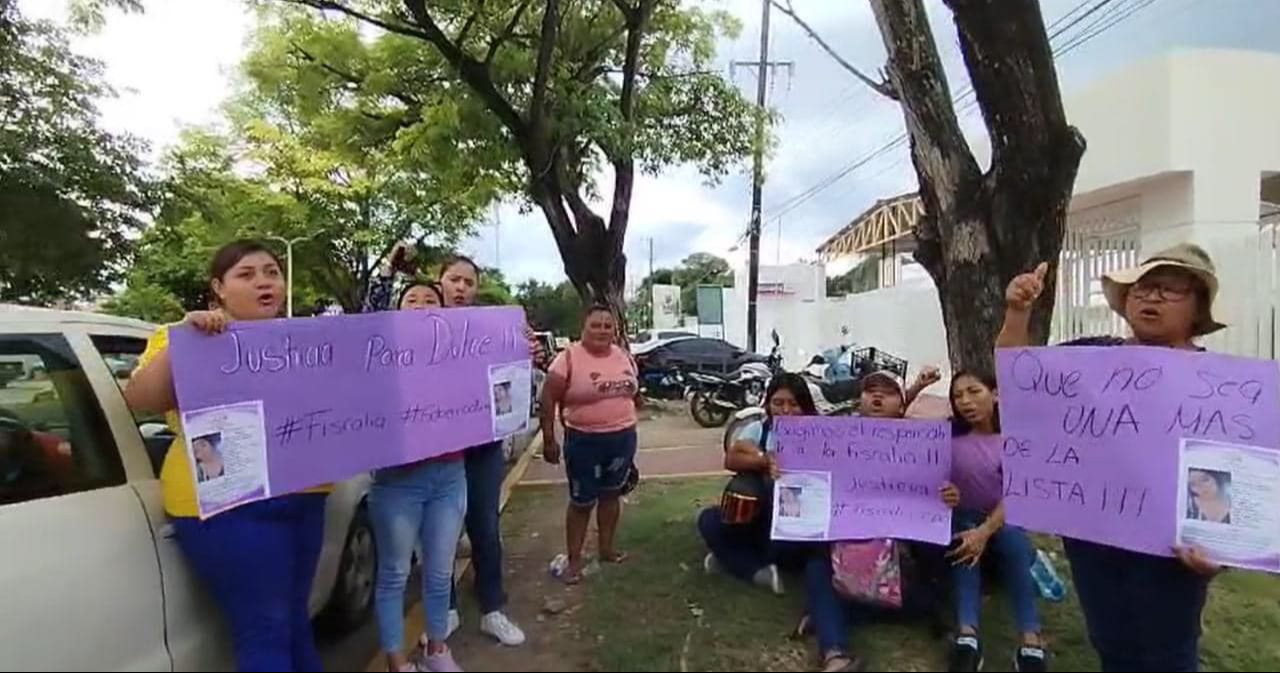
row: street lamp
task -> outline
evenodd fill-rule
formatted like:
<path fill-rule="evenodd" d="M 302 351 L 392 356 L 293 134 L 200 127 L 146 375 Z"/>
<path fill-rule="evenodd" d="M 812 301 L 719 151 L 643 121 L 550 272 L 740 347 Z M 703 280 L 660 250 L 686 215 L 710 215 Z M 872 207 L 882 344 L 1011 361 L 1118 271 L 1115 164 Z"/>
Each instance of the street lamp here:
<path fill-rule="evenodd" d="M 266 239 L 282 243 L 286 249 L 286 267 L 287 317 L 293 318 L 293 284 L 294 280 L 293 265 L 293 246 L 298 243 L 311 239 L 315 234 L 304 236 L 289 239 L 278 236 L 265 236 Z"/>

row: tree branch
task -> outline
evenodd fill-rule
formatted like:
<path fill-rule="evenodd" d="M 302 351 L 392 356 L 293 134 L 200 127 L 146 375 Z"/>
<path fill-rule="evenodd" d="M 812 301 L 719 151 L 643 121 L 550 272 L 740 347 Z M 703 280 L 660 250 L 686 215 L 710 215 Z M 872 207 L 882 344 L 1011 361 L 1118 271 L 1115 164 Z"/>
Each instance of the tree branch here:
<path fill-rule="evenodd" d="M 351 84 L 361 85 L 366 81 L 364 77 L 342 69 L 320 59 L 300 45 L 295 42 L 290 42 L 291 49 L 296 55 Z M 423 105 L 419 100 L 401 91 L 391 89 L 388 94 L 410 108 L 419 108 Z"/>
<path fill-rule="evenodd" d="M 320 10 L 333 10 L 361 21 L 380 27 L 390 32 L 426 40 L 424 33 L 415 29 L 411 26 L 399 23 L 394 23 L 360 11 L 335 0 L 281 0 L 284 2 Z"/>
<path fill-rule="evenodd" d="M 475 9 L 465 22 L 454 41 L 458 46 L 465 47 L 467 38 L 470 32 L 483 11 L 486 0 L 477 0 Z"/>
<path fill-rule="evenodd" d="M 787 0 L 785 5 L 778 0 L 771 0 L 772 5 L 790 18 L 815 42 L 846 70 L 870 88 L 884 96 L 897 101 L 900 97 L 893 84 L 886 79 L 876 80 L 865 74 L 849 62 L 821 37 L 819 33 L 800 17 L 794 9 L 791 0 Z"/>
<path fill-rule="evenodd" d="M 484 61 L 485 64 L 491 64 L 502 45 L 513 36 L 520 22 L 528 8 L 532 4 L 532 0 L 523 0 L 517 8 L 513 15 L 502 31 L 490 42 Z"/>
<path fill-rule="evenodd" d="M 448 38 L 431 17 L 427 9 L 425 0 L 403 0 L 410 14 L 421 29 L 419 37 L 433 45 L 458 72 L 460 77 L 480 98 L 522 145 L 527 143 L 529 130 L 525 121 L 514 107 L 497 88 L 487 65 L 474 59 Z"/>
<path fill-rule="evenodd" d="M 613 31 L 603 40 L 586 52 L 582 60 L 582 64 L 572 77 L 575 81 L 590 82 L 594 77 L 612 71 L 599 65 L 604 53 L 610 44 L 628 30 L 625 22 Z"/>

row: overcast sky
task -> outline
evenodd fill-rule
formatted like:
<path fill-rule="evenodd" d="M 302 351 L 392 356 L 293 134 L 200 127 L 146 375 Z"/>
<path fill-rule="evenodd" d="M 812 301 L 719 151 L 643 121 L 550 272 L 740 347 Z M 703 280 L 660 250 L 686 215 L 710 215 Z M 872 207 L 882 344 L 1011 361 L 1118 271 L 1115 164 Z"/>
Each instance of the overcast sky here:
<path fill-rule="evenodd" d="M 786 17 L 774 11 L 770 58 L 795 62 L 794 75 L 780 74 L 770 86 L 770 103 L 782 116 L 777 150 L 770 160 L 764 198 L 765 226 L 761 257 L 766 264 L 814 257 L 814 248 L 877 199 L 915 189 L 906 146 L 878 154 L 836 181 L 831 178 L 891 142 L 903 129 L 899 109 L 847 75 Z M 76 40 L 76 49 L 105 61 L 108 78 L 121 95 L 102 104 L 105 125 L 148 138 L 156 155 L 175 140 L 182 126 L 217 121 L 253 20 L 241 0 L 148 0 L 145 15 L 112 15 L 102 34 Z M 1180 47 L 1225 47 L 1280 51 L 1272 31 L 1280 22 L 1280 0 L 1114 0 L 1114 8 L 1147 6 L 1058 59 L 1060 75 L 1067 93 L 1114 69 Z M 639 279 L 648 270 L 650 238 L 657 267 L 672 265 L 691 252 L 706 251 L 744 263 L 746 245 L 737 246 L 747 227 L 750 201 L 750 176 L 734 174 L 714 188 L 704 185 L 695 169 L 684 167 L 636 180 L 628 245 L 632 278 Z M 549 230 L 539 214 L 522 215 L 513 207 L 501 207 L 490 224 L 464 246 L 485 265 L 500 265 L 512 281 L 531 277 L 556 283 L 564 277 Z M 883 46 L 867 3 L 860 0 L 794 0 L 795 8 L 852 62 L 872 71 L 884 62 Z M 725 8 L 743 20 L 741 36 L 721 41 L 720 57 L 727 74 L 730 60 L 756 61 L 759 42 L 760 0 L 706 0 L 700 4 Z M 941 49 L 950 68 L 953 94 L 965 87 L 953 25 L 940 0 L 927 0 Z M 66 0 L 21 0 L 27 15 L 59 19 L 64 16 Z M 1051 27 L 1085 0 L 1042 0 L 1046 21 Z M 754 70 L 736 69 L 734 80 L 753 97 L 756 83 Z M 816 186 L 831 183 L 795 207 L 780 208 Z M 1092 22 L 1087 18 L 1059 39 L 1064 41 Z M 968 126 L 981 126 L 975 109 L 966 116 Z"/>

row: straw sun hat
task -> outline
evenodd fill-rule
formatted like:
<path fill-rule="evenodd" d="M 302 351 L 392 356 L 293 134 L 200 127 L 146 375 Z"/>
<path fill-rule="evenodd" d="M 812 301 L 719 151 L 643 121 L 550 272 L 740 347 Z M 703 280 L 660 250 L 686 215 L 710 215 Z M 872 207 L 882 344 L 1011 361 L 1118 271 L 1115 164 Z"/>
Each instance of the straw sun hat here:
<path fill-rule="evenodd" d="M 1219 287 L 1213 262 L 1205 250 L 1195 244 L 1183 243 L 1161 251 L 1145 260 L 1138 267 L 1106 273 L 1102 281 L 1104 294 L 1110 307 L 1121 315 L 1125 315 L 1125 304 L 1129 289 L 1144 276 L 1157 268 L 1168 267 L 1180 269 L 1190 273 L 1201 281 L 1206 288 L 1209 305 L 1201 314 L 1194 328 L 1194 336 L 1202 336 L 1216 332 L 1227 327 L 1213 317 L 1213 306 Z"/>

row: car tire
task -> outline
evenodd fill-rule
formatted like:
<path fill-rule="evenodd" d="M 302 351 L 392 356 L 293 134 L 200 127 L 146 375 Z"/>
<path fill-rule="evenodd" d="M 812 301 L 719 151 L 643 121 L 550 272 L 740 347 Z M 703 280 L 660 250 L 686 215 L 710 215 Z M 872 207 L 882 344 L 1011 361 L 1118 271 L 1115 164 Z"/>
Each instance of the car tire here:
<path fill-rule="evenodd" d="M 366 622 L 372 610 L 377 564 L 376 540 L 366 505 L 362 503 L 357 509 L 351 523 L 343 549 L 337 577 L 327 610 L 328 615 L 339 628 L 345 631 L 353 630 Z"/>
<path fill-rule="evenodd" d="M 727 423 L 732 414 L 731 410 L 716 406 L 710 399 L 710 393 L 703 391 L 697 391 L 690 400 L 690 413 L 696 423 L 704 428 L 715 428 L 723 426 Z"/>

